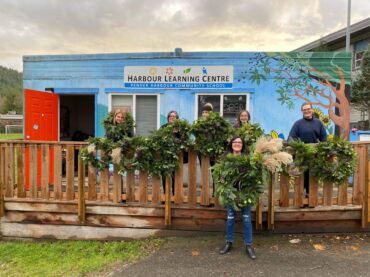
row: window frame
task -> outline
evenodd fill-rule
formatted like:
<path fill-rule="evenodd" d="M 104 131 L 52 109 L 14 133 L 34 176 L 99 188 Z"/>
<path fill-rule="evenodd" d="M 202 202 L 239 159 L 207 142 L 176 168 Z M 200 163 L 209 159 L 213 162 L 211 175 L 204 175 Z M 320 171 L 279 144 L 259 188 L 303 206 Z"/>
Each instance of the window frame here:
<path fill-rule="evenodd" d="M 108 112 L 111 112 L 112 110 L 112 97 L 115 96 L 131 96 L 133 97 L 132 102 L 133 107 L 132 108 L 132 115 L 135 122 L 136 122 L 136 96 L 156 96 L 157 104 L 157 129 L 161 128 L 160 127 L 160 93 L 119 93 L 111 92 L 113 93 L 109 93 L 108 102 Z M 135 134 L 136 132 L 136 126 L 135 128 Z"/>
<path fill-rule="evenodd" d="M 198 108 L 199 110 L 198 103 L 198 97 L 204 95 L 216 95 L 220 96 L 220 115 L 223 116 L 223 108 L 224 96 L 229 96 L 227 95 L 233 96 L 242 95 L 246 95 L 246 108 L 250 114 L 252 119 L 252 114 L 250 110 L 250 93 L 246 92 L 202 92 L 199 92 L 195 93 L 195 107 L 194 120 L 197 120 L 198 118 Z"/>
<path fill-rule="evenodd" d="M 363 57 L 365 51 L 364 50 L 362 51 L 356 51 L 354 54 L 354 69 L 357 70 L 361 68 Z M 360 54 L 362 54 L 361 58 L 357 59 L 357 55 Z M 357 62 L 359 62 L 359 65 L 357 65 Z"/>

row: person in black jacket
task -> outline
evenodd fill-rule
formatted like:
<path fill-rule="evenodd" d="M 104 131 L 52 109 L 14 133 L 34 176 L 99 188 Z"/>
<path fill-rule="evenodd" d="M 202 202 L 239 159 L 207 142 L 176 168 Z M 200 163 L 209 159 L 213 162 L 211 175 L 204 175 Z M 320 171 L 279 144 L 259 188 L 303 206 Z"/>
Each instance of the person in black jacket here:
<path fill-rule="evenodd" d="M 296 121 L 293 125 L 291 129 L 288 137 L 288 141 L 292 140 L 296 140 L 298 139 L 305 143 L 316 143 L 326 141 L 327 135 L 325 128 L 322 122 L 318 119 L 314 117 L 313 107 L 311 103 L 306 102 L 301 105 L 301 110 L 303 115 L 302 119 Z M 307 196 L 309 193 L 309 172 L 308 170 L 304 172 L 304 186 Z"/>

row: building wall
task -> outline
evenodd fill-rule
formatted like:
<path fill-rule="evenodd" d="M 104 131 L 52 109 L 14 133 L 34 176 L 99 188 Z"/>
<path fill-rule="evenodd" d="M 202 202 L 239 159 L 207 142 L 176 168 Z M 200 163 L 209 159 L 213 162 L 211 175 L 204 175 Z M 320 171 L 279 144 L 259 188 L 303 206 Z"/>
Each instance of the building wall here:
<path fill-rule="evenodd" d="M 168 110 L 177 110 L 181 117 L 191 122 L 195 119 L 196 93 L 248 93 L 250 102 L 249 107 L 252 117 L 252 121 L 260 123 L 267 133 L 274 131 L 286 138 L 294 121 L 301 117 L 300 108 L 303 99 L 294 96 L 294 88 L 290 85 L 298 81 L 306 85 L 311 81 L 313 86 L 320 86 L 315 78 L 304 81 L 301 69 L 314 65 L 320 72 L 330 76 L 335 81 L 339 82 L 338 77 L 332 74 L 335 64 L 339 65 L 345 74 L 345 82 L 349 85 L 351 81 L 348 74 L 350 70 L 351 57 L 345 53 L 276 53 L 252 52 L 195 52 L 191 53 L 182 53 L 178 56 L 174 53 L 111 54 L 83 55 L 39 56 L 24 56 L 24 88 L 43 90 L 47 88 L 76 91 L 80 90 L 89 91 L 97 91 L 96 120 L 96 136 L 104 136 L 104 131 L 101 123 L 108 111 L 109 93 L 127 94 L 136 93 L 160 93 L 160 110 L 161 124 L 164 123 Z M 123 72 L 125 66 L 228 66 L 233 65 L 234 72 L 233 89 L 168 89 L 139 89 L 123 88 Z M 290 92 L 290 102 L 283 99 Z M 324 115 L 329 113 L 323 109 Z M 287 63 L 285 70 L 283 62 Z M 283 89 L 285 96 L 281 95 Z M 316 95 L 316 100 L 321 97 Z M 311 77 L 316 74 L 312 72 Z"/>

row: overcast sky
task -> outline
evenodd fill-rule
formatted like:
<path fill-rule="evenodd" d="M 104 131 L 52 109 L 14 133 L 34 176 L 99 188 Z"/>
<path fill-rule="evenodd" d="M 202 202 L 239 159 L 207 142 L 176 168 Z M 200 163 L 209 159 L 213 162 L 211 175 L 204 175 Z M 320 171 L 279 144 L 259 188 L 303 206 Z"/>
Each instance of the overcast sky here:
<path fill-rule="evenodd" d="M 289 51 L 346 26 L 347 14 L 347 0 L 181 0 L 8 0 L 0 0 L 0 65 L 22 71 L 22 55 L 142 52 L 174 51 L 175 47 L 180 47 L 185 51 Z M 352 0 L 351 24 L 355 23 L 370 16 L 370 0 Z"/>

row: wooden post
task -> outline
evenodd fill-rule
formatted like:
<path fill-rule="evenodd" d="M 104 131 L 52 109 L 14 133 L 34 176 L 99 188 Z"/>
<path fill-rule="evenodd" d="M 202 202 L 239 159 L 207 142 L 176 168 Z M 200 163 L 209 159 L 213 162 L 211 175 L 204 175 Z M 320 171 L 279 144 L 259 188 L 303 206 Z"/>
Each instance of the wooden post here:
<path fill-rule="evenodd" d="M 106 201 L 110 200 L 109 199 L 109 169 L 107 168 L 105 168 L 100 171 L 100 192 L 101 200 Z"/>
<path fill-rule="evenodd" d="M 269 188 L 268 201 L 268 230 L 274 230 L 274 201 L 275 185 L 277 182 L 277 174 L 270 174 Z"/>
<path fill-rule="evenodd" d="M 209 206 L 210 202 L 210 158 L 208 157 L 202 156 L 201 159 L 201 202 L 200 204 L 205 206 Z"/>
<path fill-rule="evenodd" d="M 6 150 L 5 153 L 5 166 L 6 164 L 5 173 L 5 196 L 8 197 L 13 197 L 14 195 L 14 153 L 14 149 L 13 144 L 7 144 Z"/>
<path fill-rule="evenodd" d="M 0 144 L 0 218 L 4 216 L 5 215 L 4 200 L 4 194 L 3 196 L 4 190 L 4 156 L 5 158 L 4 151 L 4 145 L 2 144 Z"/>
<path fill-rule="evenodd" d="M 148 178 L 148 172 L 146 171 L 140 171 L 139 176 L 139 202 L 142 203 L 147 203 L 148 198 L 147 196 Z"/>
<path fill-rule="evenodd" d="M 367 164 L 368 158 L 369 157 L 365 156 L 365 152 L 367 152 L 367 146 L 365 145 L 355 145 L 355 150 L 357 154 L 358 157 L 357 162 L 357 167 L 354 175 L 353 192 L 353 204 L 356 205 L 361 205 L 364 198 L 363 197 L 363 192 L 365 185 L 365 169 Z"/>
<path fill-rule="evenodd" d="M 17 147 L 17 196 L 18 198 L 22 198 L 26 197 L 25 182 L 25 157 L 24 152 L 25 154 L 25 148 L 24 144 L 22 144 Z"/>
<path fill-rule="evenodd" d="M 134 202 L 135 200 L 135 193 L 134 189 L 135 183 L 135 176 L 134 171 L 127 171 L 126 176 L 126 202 Z"/>
<path fill-rule="evenodd" d="M 30 165 L 29 166 L 29 175 L 30 173 L 29 179 L 30 185 L 29 185 L 31 193 L 31 197 L 34 199 L 38 198 L 37 197 L 38 188 L 37 179 L 37 169 L 38 165 L 37 156 L 37 145 L 35 144 L 31 144 L 29 148 L 30 148 L 29 153 L 30 151 L 30 156 L 29 161 Z"/>
<path fill-rule="evenodd" d="M 193 150 L 189 150 L 188 173 L 189 178 L 188 191 L 188 201 L 189 205 L 194 206 L 196 205 L 197 201 L 197 156 Z"/>
<path fill-rule="evenodd" d="M 318 188 L 317 183 L 315 177 L 310 174 L 309 181 L 309 197 L 308 201 L 309 207 L 316 207 L 318 204 Z"/>
<path fill-rule="evenodd" d="M 122 176 L 123 175 L 119 174 L 118 164 L 114 164 L 113 181 L 113 198 L 114 202 L 119 203 L 122 201 Z"/>
<path fill-rule="evenodd" d="M 171 198 L 170 181 L 171 183 L 170 178 L 169 176 L 166 176 L 166 180 L 165 185 L 166 189 L 165 196 L 165 224 L 166 226 L 170 226 L 171 224 Z"/>
<path fill-rule="evenodd" d="M 338 185 L 338 205 L 345 206 L 347 206 L 348 198 L 348 182 L 341 184 Z"/>
<path fill-rule="evenodd" d="M 61 145 L 54 145 L 54 198 L 58 200 L 62 199 L 63 198 L 62 191 L 62 149 Z"/>
<path fill-rule="evenodd" d="M 368 159 L 368 149 L 366 145 L 364 151 L 364 156 L 366 157 L 365 161 L 364 172 L 365 185 L 364 186 L 364 196 L 362 210 L 362 228 L 368 228 L 369 222 L 370 221 L 369 208 L 370 203 L 369 198 L 370 181 L 369 177 L 370 167 L 370 163 Z"/>
<path fill-rule="evenodd" d="M 75 198 L 74 185 L 74 147 L 73 145 L 69 145 L 67 146 L 66 163 L 66 200 L 72 200 Z"/>
<path fill-rule="evenodd" d="M 303 192 L 304 180 L 304 176 L 302 175 L 295 177 L 294 184 L 294 207 L 298 208 L 303 207 Z"/>
<path fill-rule="evenodd" d="M 41 166 L 42 170 L 41 177 L 41 197 L 48 200 L 49 198 L 49 174 L 50 170 L 49 165 L 50 165 L 49 160 L 49 145 L 45 144 L 42 144 L 41 149 L 41 161 L 42 159 Z"/>
<path fill-rule="evenodd" d="M 160 177 L 156 176 L 152 176 L 152 203 L 155 204 L 160 204 L 161 202 L 161 196 L 160 187 L 161 181 Z"/>
<path fill-rule="evenodd" d="M 84 189 L 85 173 L 85 167 L 83 162 L 80 158 L 78 161 L 78 217 L 80 222 L 84 222 L 86 220 L 86 216 L 85 197 Z"/>
<path fill-rule="evenodd" d="M 256 207 L 255 222 L 255 229 L 258 230 L 262 230 L 262 214 L 263 208 L 262 197 L 259 197 Z"/>
<path fill-rule="evenodd" d="M 289 175 L 288 177 L 282 174 L 280 174 L 280 189 L 279 206 L 282 207 L 289 207 Z"/>
<path fill-rule="evenodd" d="M 183 202 L 183 152 L 181 152 L 178 157 L 179 167 L 176 171 L 175 174 L 175 183 L 174 200 L 175 204 L 182 204 Z"/>
<path fill-rule="evenodd" d="M 324 182 L 323 187 L 323 205 L 326 206 L 332 206 L 333 190 L 333 184 L 331 183 Z"/>
<path fill-rule="evenodd" d="M 96 168 L 90 165 L 88 165 L 88 200 L 93 200 L 91 201 L 97 200 L 96 183 Z"/>

